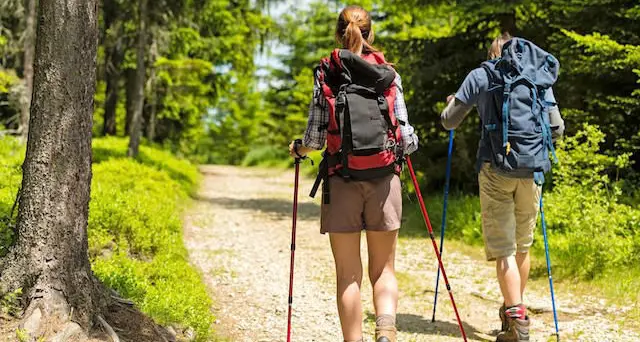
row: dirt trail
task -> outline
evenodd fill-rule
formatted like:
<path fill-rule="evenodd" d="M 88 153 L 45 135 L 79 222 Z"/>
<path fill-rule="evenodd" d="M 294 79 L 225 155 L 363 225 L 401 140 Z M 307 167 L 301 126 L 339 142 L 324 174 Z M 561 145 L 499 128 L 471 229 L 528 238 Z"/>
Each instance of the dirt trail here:
<path fill-rule="evenodd" d="M 192 262 L 201 270 L 215 303 L 216 330 L 231 341 L 246 342 L 285 341 L 291 229 L 292 172 L 260 169 L 248 169 L 220 166 L 207 166 L 202 168 L 204 179 L 198 199 L 186 218 L 185 240 Z M 312 181 L 301 179 L 294 291 L 293 340 L 298 341 L 314 341 L 323 342 L 342 341 L 334 296 L 335 288 L 333 262 L 327 237 L 319 234 L 319 204 L 306 196 Z M 441 287 L 436 324 L 431 322 L 436 263 L 430 242 L 426 238 L 400 239 L 397 260 L 398 276 L 401 288 L 398 316 L 399 341 L 462 341 L 446 291 Z M 469 341 L 495 341 L 499 295 L 492 265 L 450 249 L 445 254 L 445 265 L 465 327 Z M 559 298 L 561 336 L 564 341 L 640 341 L 640 335 L 622 329 L 620 323 L 610 319 L 618 308 L 607 306 L 599 299 L 578 297 L 563 292 L 556 294 Z M 533 314 L 532 341 L 555 341 L 552 315 L 549 311 L 550 303 L 547 287 L 528 290 L 526 302 L 538 309 Z M 363 280 L 363 293 L 365 313 L 365 332 L 370 336 L 374 326 L 370 284 Z M 363 260 L 366 255 L 366 243 L 363 242 Z M 581 303 L 576 308 L 572 303 Z"/>

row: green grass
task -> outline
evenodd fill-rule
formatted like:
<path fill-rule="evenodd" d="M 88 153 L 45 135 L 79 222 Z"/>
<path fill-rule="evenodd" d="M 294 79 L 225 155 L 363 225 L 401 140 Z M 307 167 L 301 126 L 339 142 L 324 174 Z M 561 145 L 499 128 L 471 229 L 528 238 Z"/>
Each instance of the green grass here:
<path fill-rule="evenodd" d="M 119 292 L 122 296 L 133 300 L 140 309 L 161 324 L 193 328 L 199 341 L 206 341 L 211 335 L 211 326 L 214 318 L 210 310 L 211 302 L 199 274 L 189 263 L 186 249 L 183 245 L 181 216 L 198 184 L 200 176 L 195 166 L 186 161 L 177 159 L 169 153 L 145 146 L 141 147 L 140 156 L 137 160 L 126 159 L 127 139 L 107 138 L 93 140 L 94 161 L 88 232 L 89 238 L 89 252 L 93 270 L 103 283 Z M 0 214 L 0 251 L 6 250 L 11 241 L 11 220 L 7 218 L 21 179 L 20 173 L 24 147 L 12 138 L 2 138 L 0 142 Z"/>

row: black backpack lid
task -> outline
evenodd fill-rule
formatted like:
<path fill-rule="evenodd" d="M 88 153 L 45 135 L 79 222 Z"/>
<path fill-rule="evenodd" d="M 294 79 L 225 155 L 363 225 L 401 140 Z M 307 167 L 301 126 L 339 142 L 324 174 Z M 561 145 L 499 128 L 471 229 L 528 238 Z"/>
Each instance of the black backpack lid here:
<path fill-rule="evenodd" d="M 339 51 L 340 64 L 345 72 L 349 74 L 352 83 L 368 88 L 374 89 L 376 93 L 382 93 L 392 85 L 396 77 L 396 71 L 387 65 L 377 64 L 372 64 L 361 57 L 346 49 L 343 49 Z"/>

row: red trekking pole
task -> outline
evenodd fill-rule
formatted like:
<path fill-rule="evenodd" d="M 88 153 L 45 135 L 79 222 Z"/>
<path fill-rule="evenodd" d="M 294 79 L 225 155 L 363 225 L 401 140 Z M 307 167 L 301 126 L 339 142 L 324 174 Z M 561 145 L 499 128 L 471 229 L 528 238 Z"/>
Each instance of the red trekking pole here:
<path fill-rule="evenodd" d="M 291 342 L 291 326 L 292 314 L 293 292 L 294 269 L 295 249 L 296 234 L 297 212 L 298 198 L 299 176 L 299 168 L 301 160 L 307 158 L 298 154 L 298 147 L 303 143 L 300 139 L 294 141 L 294 150 L 297 156 L 294 161 L 295 169 L 294 194 L 293 205 L 291 245 L 290 270 L 288 305 L 288 314 L 287 337 L 287 342 Z"/>
<path fill-rule="evenodd" d="M 449 283 L 448 278 L 443 265 L 441 257 L 434 235 L 431 223 L 429 218 L 415 173 L 412 164 L 410 157 L 406 155 L 406 159 L 408 167 L 419 202 L 423 217 L 426 225 L 428 229 L 430 238 L 439 263 L 439 267 L 446 285 L 451 301 L 464 341 L 466 342 L 467 340 L 466 334 L 456 306 L 451 287 Z"/>

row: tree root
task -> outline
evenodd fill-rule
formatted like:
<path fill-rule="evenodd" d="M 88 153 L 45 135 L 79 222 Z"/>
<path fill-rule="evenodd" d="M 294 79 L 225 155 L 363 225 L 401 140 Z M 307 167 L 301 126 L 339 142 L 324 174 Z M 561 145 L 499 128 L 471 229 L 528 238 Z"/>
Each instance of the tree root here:
<path fill-rule="evenodd" d="M 66 342 L 70 340 L 86 340 L 87 338 L 81 326 L 74 322 L 70 322 L 66 324 L 64 329 L 50 340 L 52 342 Z"/>
<path fill-rule="evenodd" d="M 106 322 L 102 316 L 98 315 L 97 318 L 98 321 L 101 325 L 105 331 L 110 337 L 112 341 L 113 342 L 120 342 L 120 340 L 118 336 L 110 325 Z"/>
<path fill-rule="evenodd" d="M 133 307 L 135 303 L 132 301 L 113 295 L 109 296 L 118 303 L 121 304 L 131 307 Z"/>

